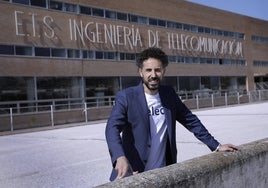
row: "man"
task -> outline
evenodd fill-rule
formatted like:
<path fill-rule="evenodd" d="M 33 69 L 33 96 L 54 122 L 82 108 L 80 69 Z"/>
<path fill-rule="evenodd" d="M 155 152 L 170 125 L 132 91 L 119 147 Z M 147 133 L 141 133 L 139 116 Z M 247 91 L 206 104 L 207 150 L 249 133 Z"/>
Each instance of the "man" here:
<path fill-rule="evenodd" d="M 142 81 L 139 85 L 118 92 L 116 96 L 116 100 L 109 119 L 106 126 L 105 134 L 113 166 L 114 167 L 110 178 L 111 181 L 117 178 L 120 178 L 149 170 L 166 166 L 177 162 L 176 135 L 176 120 L 184 126 L 213 151 L 232 151 L 237 150 L 237 147 L 231 144 L 222 145 L 215 139 L 210 134 L 197 117 L 185 106 L 171 87 L 159 85 L 163 78 L 168 62 L 166 54 L 160 48 L 149 48 L 141 52 L 137 60 L 137 65 Z"/>

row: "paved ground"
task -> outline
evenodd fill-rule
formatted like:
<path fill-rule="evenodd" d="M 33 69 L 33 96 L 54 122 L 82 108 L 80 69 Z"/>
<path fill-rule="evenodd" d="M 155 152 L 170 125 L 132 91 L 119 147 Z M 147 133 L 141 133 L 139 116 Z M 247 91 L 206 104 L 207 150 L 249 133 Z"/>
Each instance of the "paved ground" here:
<path fill-rule="evenodd" d="M 108 182 L 111 166 L 104 135 L 105 121 L 91 123 L 87 125 L 58 129 L 34 132 L 0 136 L 0 187 L 7 188 L 27 188 L 44 187 L 42 188 L 61 187 L 76 188 L 91 187 Z M 237 106 L 194 111 L 209 130 L 221 143 L 231 143 L 239 145 L 268 137 L 268 103 L 249 104 Z M 178 158 L 179 162 L 210 153 L 209 149 L 201 143 L 181 126 L 178 126 L 177 132 Z"/>

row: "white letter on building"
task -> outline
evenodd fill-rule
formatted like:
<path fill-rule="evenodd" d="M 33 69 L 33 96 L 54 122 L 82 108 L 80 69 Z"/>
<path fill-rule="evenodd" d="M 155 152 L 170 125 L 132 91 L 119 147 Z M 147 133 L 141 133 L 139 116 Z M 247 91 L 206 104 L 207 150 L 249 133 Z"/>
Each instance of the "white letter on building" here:
<path fill-rule="evenodd" d="M 43 19 L 43 21 L 45 25 L 48 29 L 50 32 L 50 34 L 48 34 L 45 30 L 44 35 L 48 38 L 53 38 L 55 34 L 55 33 L 53 29 L 50 25 L 50 23 L 54 22 L 53 21 L 53 18 L 49 16 L 45 16 Z"/>
<path fill-rule="evenodd" d="M 19 26 L 22 26 L 22 22 L 21 24 L 18 20 L 18 14 L 24 14 L 24 12 L 20 11 L 15 11 L 15 20 L 16 34 L 18 36 L 25 36 L 25 34 L 23 33 L 19 33 Z"/>
<path fill-rule="evenodd" d="M 159 33 L 158 31 L 155 32 L 151 30 L 148 30 L 148 46 L 151 47 L 156 46 L 154 47 L 159 47 L 159 35 L 158 37 Z"/>

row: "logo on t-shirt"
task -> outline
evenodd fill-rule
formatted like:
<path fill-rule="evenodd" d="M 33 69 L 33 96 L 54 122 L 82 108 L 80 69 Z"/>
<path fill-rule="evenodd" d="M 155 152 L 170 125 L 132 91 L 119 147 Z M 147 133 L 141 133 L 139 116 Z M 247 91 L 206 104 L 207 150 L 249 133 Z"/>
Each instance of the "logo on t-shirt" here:
<path fill-rule="evenodd" d="M 153 105 L 148 111 L 149 111 L 149 115 L 152 116 L 164 115 L 164 108 L 163 107 L 157 108 L 156 109 Z"/>

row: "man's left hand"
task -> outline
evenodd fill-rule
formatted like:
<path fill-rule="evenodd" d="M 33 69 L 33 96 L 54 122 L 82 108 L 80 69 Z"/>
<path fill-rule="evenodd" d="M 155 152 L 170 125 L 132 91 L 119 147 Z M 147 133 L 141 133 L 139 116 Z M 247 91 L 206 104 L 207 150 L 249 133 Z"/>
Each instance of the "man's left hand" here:
<path fill-rule="evenodd" d="M 227 151 L 231 152 L 239 150 L 237 146 L 230 144 L 223 144 L 225 145 L 221 145 L 219 146 L 217 151 Z"/>

